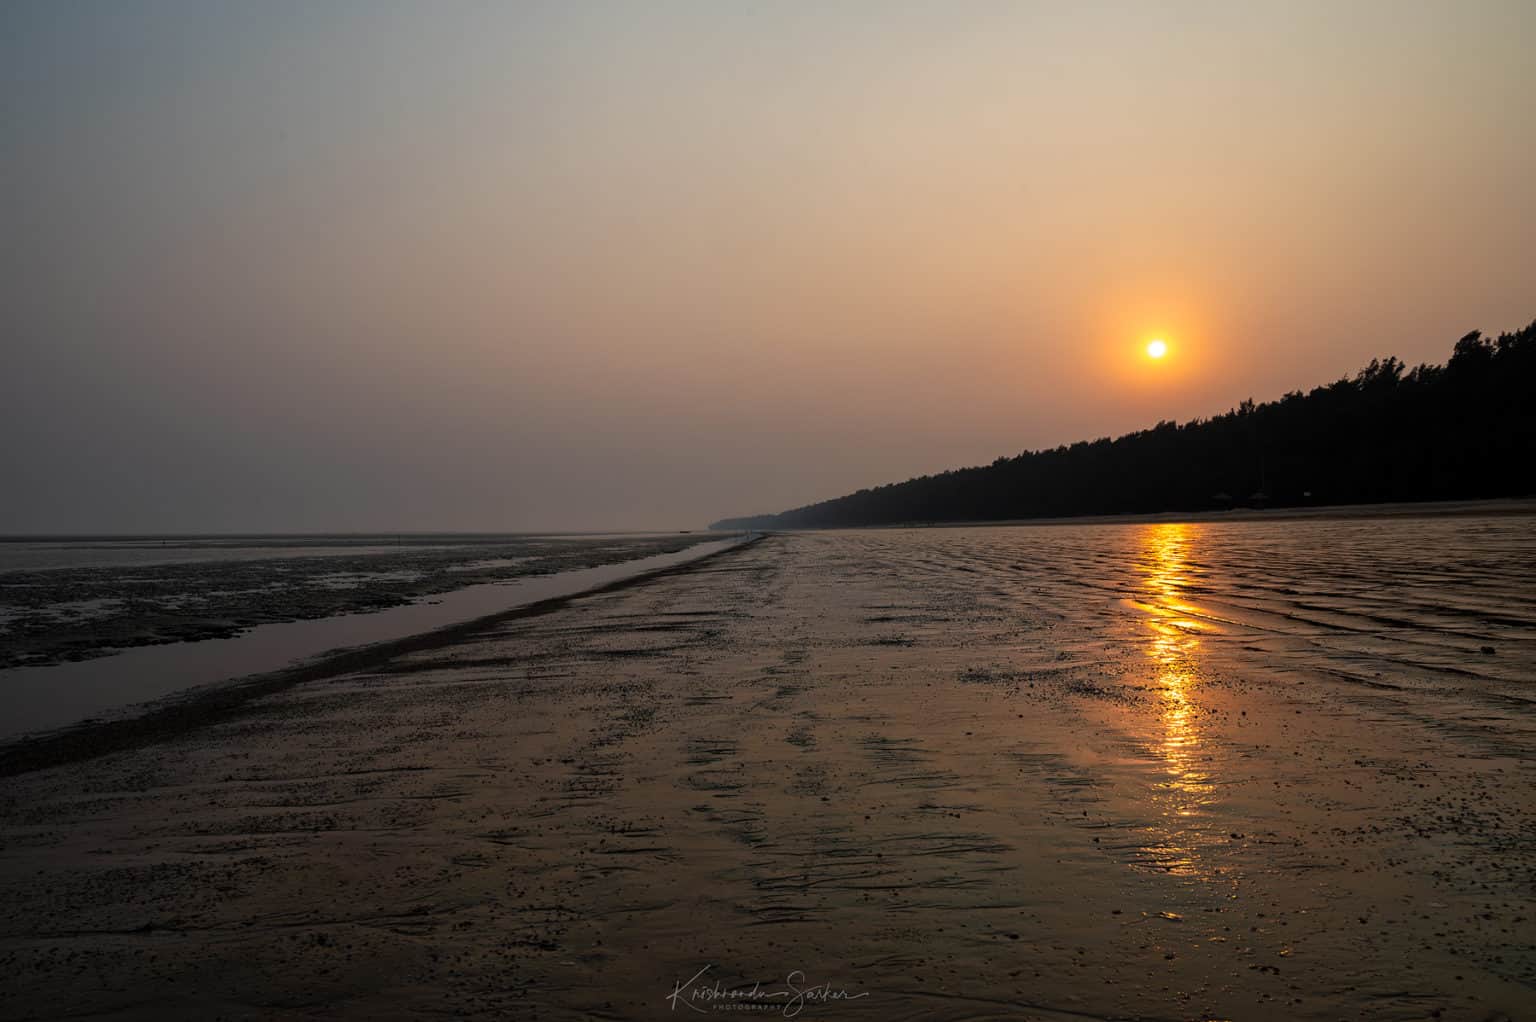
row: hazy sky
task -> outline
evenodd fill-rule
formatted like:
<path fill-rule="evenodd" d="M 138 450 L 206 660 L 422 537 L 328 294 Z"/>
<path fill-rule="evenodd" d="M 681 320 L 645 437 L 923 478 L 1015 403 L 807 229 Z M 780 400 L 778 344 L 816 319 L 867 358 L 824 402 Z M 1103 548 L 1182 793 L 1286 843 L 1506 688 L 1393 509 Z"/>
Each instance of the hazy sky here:
<path fill-rule="evenodd" d="M 0 8 L 0 532 L 695 527 L 726 514 L 771 511 L 922 473 L 1216 411 L 1350 374 L 1375 355 L 1441 362 L 1464 331 L 1513 329 L 1536 317 L 1536 3 L 726 3 L 102 2 L 6 2 Z M 1155 365 L 1139 354 L 1151 335 L 1169 339 L 1170 357 Z"/>

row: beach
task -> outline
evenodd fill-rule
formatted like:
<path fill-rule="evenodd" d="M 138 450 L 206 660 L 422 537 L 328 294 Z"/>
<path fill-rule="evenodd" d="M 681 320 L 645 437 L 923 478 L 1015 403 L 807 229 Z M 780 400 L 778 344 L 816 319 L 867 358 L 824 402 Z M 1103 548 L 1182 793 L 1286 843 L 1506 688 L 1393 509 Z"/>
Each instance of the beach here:
<path fill-rule="evenodd" d="M 317 1017 L 645 1018 L 745 1012 L 769 1017 L 860 1018 L 1515 1020 L 1536 1017 L 1536 538 L 1530 516 L 1446 516 L 777 534 L 639 582 L 557 602 L 315 675 L 110 752 L 0 777 L 0 1017 L 312 1018 Z"/>
<path fill-rule="evenodd" d="M 163 730 L 169 719 L 202 721 L 211 701 L 244 700 L 252 690 L 271 690 L 411 648 L 427 633 L 442 643 L 452 628 L 658 571 L 740 542 L 742 536 L 691 534 L 559 536 L 432 535 L 378 547 L 379 537 L 170 537 L 160 540 L 0 541 L 0 776 L 19 746 L 34 763 L 42 746 L 26 737 L 115 748 L 123 731 Z"/>
<path fill-rule="evenodd" d="M 464 534 L 121 538 L 111 537 L 34 540 L 0 537 L 0 684 L 7 669 L 111 656 L 129 648 L 235 637 L 261 625 L 374 613 L 479 585 L 498 584 L 680 551 L 719 537 L 701 534 L 524 535 Z"/>

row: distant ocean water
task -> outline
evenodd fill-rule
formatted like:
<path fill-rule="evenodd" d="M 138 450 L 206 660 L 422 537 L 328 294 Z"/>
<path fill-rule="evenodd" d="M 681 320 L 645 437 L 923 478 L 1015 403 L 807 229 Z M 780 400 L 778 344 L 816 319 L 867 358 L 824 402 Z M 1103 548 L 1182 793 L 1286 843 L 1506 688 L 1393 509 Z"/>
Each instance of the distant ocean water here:
<path fill-rule="evenodd" d="M 536 543 L 540 541 L 605 540 L 654 536 L 646 533 L 586 535 L 578 534 L 341 534 L 205 535 L 38 537 L 0 537 L 0 572 L 31 571 L 65 568 L 135 566 L 180 563 L 214 562 L 399 553 L 408 549 L 413 550 Z"/>

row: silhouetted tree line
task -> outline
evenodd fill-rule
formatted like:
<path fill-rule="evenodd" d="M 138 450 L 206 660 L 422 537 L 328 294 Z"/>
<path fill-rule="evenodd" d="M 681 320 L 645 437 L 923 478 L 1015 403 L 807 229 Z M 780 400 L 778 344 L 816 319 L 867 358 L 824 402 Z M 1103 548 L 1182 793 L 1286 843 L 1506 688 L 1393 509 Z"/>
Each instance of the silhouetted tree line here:
<path fill-rule="evenodd" d="M 1250 399 L 1228 413 L 1185 423 L 1161 422 L 1147 430 L 998 459 L 989 466 L 965 468 L 870 489 L 778 514 L 723 520 L 716 529 L 784 529 L 1213 509 L 1237 506 L 1279 506 L 1484 498 L 1523 495 L 1536 491 L 1536 324 L 1491 340 L 1474 331 L 1457 342 L 1447 364 L 1407 367 L 1395 357 L 1374 360 L 1353 377 L 1258 405 Z"/>

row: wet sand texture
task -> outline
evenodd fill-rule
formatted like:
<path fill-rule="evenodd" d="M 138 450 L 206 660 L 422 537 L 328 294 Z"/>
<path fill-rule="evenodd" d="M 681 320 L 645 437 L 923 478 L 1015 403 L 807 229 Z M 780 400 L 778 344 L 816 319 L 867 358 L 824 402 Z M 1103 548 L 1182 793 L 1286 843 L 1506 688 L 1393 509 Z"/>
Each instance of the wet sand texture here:
<path fill-rule="evenodd" d="M 93 739 L 111 733 L 142 731 L 142 722 L 104 727 L 100 725 L 143 717 L 190 719 L 212 702 L 244 699 L 250 691 L 333 674 L 339 666 L 369 663 L 383 653 L 419 649 L 475 630 L 458 628 L 465 623 L 506 617 L 522 608 L 598 590 L 714 554 L 752 538 L 737 536 L 624 562 L 469 586 L 426 600 L 367 614 L 341 615 L 315 620 L 268 623 L 226 640 L 157 644 L 85 661 L 0 671 L 0 774 L 7 772 L 22 739 L 70 729 L 71 733 L 57 738 L 75 740 L 85 729 Z M 25 742 L 27 751 L 61 742 Z M 345 651 L 362 651 L 360 656 L 341 656 Z"/>
<path fill-rule="evenodd" d="M 894 531 L 777 536 L 682 571 L 265 695 L 207 725 L 142 746 L 0 780 L 1 1016 L 636 1018 L 695 1014 L 667 997 L 690 976 L 781 991 L 793 969 L 850 997 L 806 1006 L 803 1018 L 1272 1019 L 1523 1019 L 1536 1017 L 1536 810 L 1531 693 L 1536 646 L 1530 522 L 1462 520 L 1391 525 L 1337 523 Z"/>
<path fill-rule="evenodd" d="M 469 586 L 625 561 L 670 552 L 720 537 L 699 533 L 658 536 L 482 537 L 417 540 L 397 548 L 366 547 L 354 552 L 331 551 L 323 556 L 293 556 L 293 548 L 277 549 L 282 556 L 260 558 L 260 548 L 241 549 L 242 559 L 135 564 L 100 564 L 0 572 L 0 670 L 96 658 L 124 648 L 232 637 L 256 625 L 376 611 Z M 194 543 L 171 550 L 167 556 L 218 552 L 217 545 L 203 551 Z M 81 544 L 76 556 L 89 559 L 90 544 Z M 153 557 L 153 547 L 140 552 Z"/>

